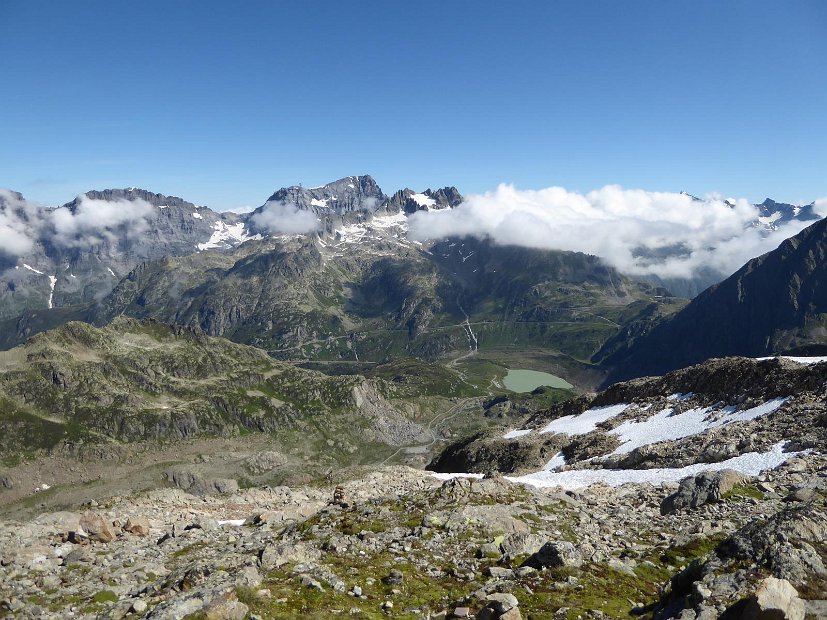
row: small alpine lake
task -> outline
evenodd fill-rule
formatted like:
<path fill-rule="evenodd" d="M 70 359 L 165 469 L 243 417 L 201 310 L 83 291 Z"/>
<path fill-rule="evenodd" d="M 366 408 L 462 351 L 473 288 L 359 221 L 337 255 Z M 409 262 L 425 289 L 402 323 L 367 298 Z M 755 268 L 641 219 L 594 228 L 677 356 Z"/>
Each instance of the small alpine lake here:
<path fill-rule="evenodd" d="M 546 386 L 554 388 L 570 389 L 574 386 L 562 378 L 548 373 L 537 371 L 522 369 L 508 369 L 508 372 L 503 381 L 505 387 L 513 392 L 522 393 L 530 392 L 541 386 Z"/>

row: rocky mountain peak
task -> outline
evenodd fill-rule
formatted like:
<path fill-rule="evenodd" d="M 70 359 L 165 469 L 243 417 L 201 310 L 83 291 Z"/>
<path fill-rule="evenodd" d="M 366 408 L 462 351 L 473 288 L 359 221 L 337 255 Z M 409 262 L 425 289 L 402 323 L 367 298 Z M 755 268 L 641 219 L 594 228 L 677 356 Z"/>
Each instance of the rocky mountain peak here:
<path fill-rule="evenodd" d="M 74 200 L 62 206 L 68 208 L 74 212 L 80 204 L 82 197 L 110 202 L 119 201 L 134 201 L 141 200 L 156 207 L 194 209 L 198 208 L 195 204 L 176 196 L 169 196 L 143 189 L 131 187 L 120 189 L 114 189 L 92 190 L 85 192 Z"/>
<path fill-rule="evenodd" d="M 341 215 L 355 211 L 375 211 L 386 198 L 384 193 L 370 175 L 345 177 L 322 186 L 313 188 L 306 188 L 300 185 L 283 188 L 276 191 L 268 198 L 267 202 L 283 203 L 295 206 L 302 210 L 310 211 L 321 217 L 333 215 Z"/>
<path fill-rule="evenodd" d="M 435 210 L 455 207 L 462 203 L 463 197 L 455 187 L 446 187 L 436 190 L 428 189 L 422 192 L 417 192 L 409 188 L 399 190 L 387 200 L 384 206 L 388 212 L 394 213 L 403 212 L 409 214 L 419 211 Z"/>

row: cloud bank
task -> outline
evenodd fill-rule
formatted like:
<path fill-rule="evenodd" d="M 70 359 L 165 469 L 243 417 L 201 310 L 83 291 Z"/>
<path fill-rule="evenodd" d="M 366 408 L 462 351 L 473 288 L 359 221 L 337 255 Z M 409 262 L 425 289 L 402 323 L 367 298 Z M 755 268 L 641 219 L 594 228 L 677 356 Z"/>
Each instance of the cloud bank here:
<path fill-rule="evenodd" d="M 409 237 L 419 241 L 440 239 L 450 236 L 471 236 L 490 239 L 499 244 L 536 248 L 585 252 L 599 256 L 621 271 L 633 275 L 653 274 L 663 278 L 691 278 L 700 268 L 710 268 L 725 274 L 731 273 L 748 260 L 773 249 L 785 239 L 796 234 L 812 222 L 792 221 L 769 233 L 754 225 L 759 215 L 758 209 L 743 199 L 725 201 L 722 197 L 711 195 L 699 201 L 685 194 L 625 189 L 612 185 L 584 194 L 556 187 L 539 190 L 518 190 L 514 186 L 502 184 L 493 192 L 470 196 L 459 206 L 451 210 L 420 211 L 409 217 Z M 816 202 L 816 212 L 827 216 L 827 198 Z"/>
<path fill-rule="evenodd" d="M 252 223 L 258 228 L 264 229 L 271 233 L 294 234 L 304 234 L 312 232 L 319 228 L 320 222 L 312 212 L 302 210 L 295 204 L 282 201 L 270 201 L 265 204 L 260 212 L 254 214 L 251 218 Z"/>
<path fill-rule="evenodd" d="M 79 203 L 73 213 L 69 208 L 60 207 L 52 212 L 51 221 L 53 228 L 53 239 L 55 243 L 69 247 L 98 244 L 115 238 L 114 230 L 119 229 L 129 237 L 141 234 L 148 228 L 148 220 L 154 211 L 154 207 L 142 199 L 109 201 L 92 199 L 85 195 L 79 197 Z"/>
<path fill-rule="evenodd" d="M 31 251 L 34 246 L 34 235 L 40 224 L 39 219 L 39 209 L 24 199 L 17 193 L 4 189 L 0 189 L 0 253 L 10 257 L 15 257 L 23 255 Z"/>

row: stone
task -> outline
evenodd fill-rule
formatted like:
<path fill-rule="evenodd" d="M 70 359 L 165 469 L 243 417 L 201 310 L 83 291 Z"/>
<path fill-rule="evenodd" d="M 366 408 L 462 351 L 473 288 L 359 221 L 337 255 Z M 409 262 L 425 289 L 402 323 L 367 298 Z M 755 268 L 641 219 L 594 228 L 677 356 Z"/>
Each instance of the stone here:
<path fill-rule="evenodd" d="M 491 566 L 486 568 L 486 572 L 490 577 L 498 579 L 510 579 L 514 577 L 514 572 L 512 569 L 501 567 L 495 566 Z"/>
<path fill-rule="evenodd" d="M 319 558 L 321 554 L 319 550 L 311 547 L 303 543 L 275 543 L 273 544 L 267 544 L 262 551 L 260 557 L 261 568 L 266 570 L 279 567 L 287 563 L 302 564 L 307 564 Z"/>
<path fill-rule="evenodd" d="M 499 616 L 499 620 L 522 620 L 522 615 L 518 608 L 515 607 L 507 611 Z"/>
<path fill-rule="evenodd" d="M 500 546 L 504 555 L 511 558 L 521 555 L 531 555 L 537 552 L 543 546 L 545 539 L 539 535 L 528 533 L 515 533 L 505 536 Z"/>
<path fill-rule="evenodd" d="M 487 606 L 500 615 L 513 608 L 518 607 L 519 603 L 517 598 L 513 594 L 496 592 L 486 596 L 486 600 Z"/>
<path fill-rule="evenodd" d="M 239 571 L 236 581 L 237 584 L 245 587 L 254 588 L 260 585 L 262 581 L 262 578 L 258 570 L 253 566 L 247 566 Z"/>
<path fill-rule="evenodd" d="M 801 487 L 794 490 L 785 497 L 784 498 L 784 502 L 805 502 L 810 501 L 816 497 L 816 493 L 815 489 L 806 487 Z"/>
<path fill-rule="evenodd" d="M 404 576 L 400 570 L 396 569 L 392 569 L 386 577 L 382 578 L 382 582 L 386 585 L 397 585 L 403 582 Z"/>
<path fill-rule="evenodd" d="M 148 519 L 144 517 L 131 517 L 127 519 L 126 523 L 123 527 L 124 531 L 141 536 L 145 536 L 149 534 L 150 530 L 150 525 Z"/>
<path fill-rule="evenodd" d="M 720 501 L 726 493 L 732 490 L 735 486 L 743 481 L 743 475 L 734 470 L 727 469 L 718 471 L 704 471 L 694 476 L 690 476 L 682 480 L 677 491 L 663 500 L 660 510 L 662 515 L 672 514 L 685 508 L 696 508 L 709 503 Z"/>
<path fill-rule="evenodd" d="M 301 585 L 308 588 L 315 589 L 321 592 L 324 592 L 324 589 L 319 581 L 306 574 L 300 575 L 300 581 Z"/>
<path fill-rule="evenodd" d="M 565 541 L 557 541 L 555 542 L 548 542 L 536 553 L 531 556 L 525 561 L 524 565 L 536 568 L 551 567 L 568 567 L 577 568 L 583 565 L 583 556 L 573 543 Z"/>
<path fill-rule="evenodd" d="M 788 580 L 768 577 L 760 583 L 754 595 L 748 600 L 741 617 L 745 620 L 804 620 L 805 614 L 805 605 L 803 600 L 799 598 L 797 591 Z"/>
<path fill-rule="evenodd" d="M 222 600 L 208 607 L 203 613 L 206 620 L 244 620 L 247 616 L 249 612 L 249 606 L 236 600 Z"/>
<path fill-rule="evenodd" d="M 140 599 L 133 602 L 130 608 L 131 612 L 137 614 L 142 614 L 146 611 L 148 606 L 146 602 Z"/>
<path fill-rule="evenodd" d="M 114 530 L 104 518 L 93 512 L 89 511 L 82 514 L 79 521 L 80 526 L 90 539 L 105 543 L 109 543 L 116 538 Z"/>
<path fill-rule="evenodd" d="M 486 543 L 481 545 L 477 551 L 477 557 L 480 558 L 494 559 L 499 560 L 502 556 L 499 545 L 493 542 Z"/>
<path fill-rule="evenodd" d="M 470 615 L 470 607 L 456 607 L 453 612 L 452 616 L 455 618 L 468 618 Z"/>

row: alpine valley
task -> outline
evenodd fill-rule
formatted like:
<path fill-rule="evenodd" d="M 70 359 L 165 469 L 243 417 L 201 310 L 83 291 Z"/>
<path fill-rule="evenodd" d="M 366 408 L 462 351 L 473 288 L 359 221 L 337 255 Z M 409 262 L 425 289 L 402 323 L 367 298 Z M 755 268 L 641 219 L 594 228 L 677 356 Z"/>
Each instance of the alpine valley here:
<path fill-rule="evenodd" d="M 136 188 L 90 191 L 60 207 L 36 207 L 15 191 L 0 190 L 0 223 L 17 234 L 15 245 L 0 251 L 0 613 L 9 618 L 504 618 L 827 618 L 827 374 L 827 315 L 827 224 L 813 205 L 761 202 L 747 228 L 767 236 L 794 222 L 800 232 L 730 275 L 704 266 L 688 277 L 632 276 L 591 254 L 502 244 L 485 235 L 426 239 L 409 236 L 412 221 L 424 212 L 458 210 L 466 201 L 455 187 L 385 193 L 370 176 L 349 176 L 317 188 L 283 187 L 250 213 L 217 212 L 182 199 Z M 665 261 L 683 249 L 639 246 L 647 261 Z"/>

